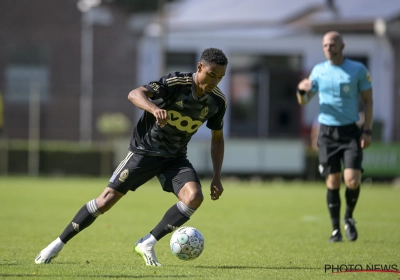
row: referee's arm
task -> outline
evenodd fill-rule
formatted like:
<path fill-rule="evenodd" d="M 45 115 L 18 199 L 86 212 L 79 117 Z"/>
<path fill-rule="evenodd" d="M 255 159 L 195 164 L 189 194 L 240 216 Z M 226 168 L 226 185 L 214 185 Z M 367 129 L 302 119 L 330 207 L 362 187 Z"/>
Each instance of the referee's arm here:
<path fill-rule="evenodd" d="M 312 81 L 308 79 L 303 79 L 298 85 L 297 91 L 296 94 L 298 102 L 301 105 L 306 105 L 309 101 L 315 94 L 316 93 L 311 91 L 312 85 Z"/>
<path fill-rule="evenodd" d="M 364 130 L 372 130 L 373 116 L 373 98 L 372 89 L 368 89 L 368 90 L 361 92 L 361 96 L 364 103 L 364 111 L 365 117 L 364 126 Z"/>

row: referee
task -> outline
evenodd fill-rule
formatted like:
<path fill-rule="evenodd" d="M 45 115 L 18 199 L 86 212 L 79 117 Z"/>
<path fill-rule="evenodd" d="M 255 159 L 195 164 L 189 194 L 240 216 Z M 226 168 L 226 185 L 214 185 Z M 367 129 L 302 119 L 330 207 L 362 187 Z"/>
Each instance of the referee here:
<path fill-rule="evenodd" d="M 343 176 L 346 187 L 345 193 L 346 207 L 344 218 L 344 227 L 348 240 L 353 241 L 357 240 L 358 236 L 353 217 L 353 213 L 360 194 L 360 185 L 362 170 L 363 150 L 371 145 L 373 111 L 373 97 L 370 77 L 367 68 L 361 63 L 343 57 L 343 50 L 345 46 L 342 36 L 338 32 L 332 31 L 323 35 L 322 46 L 327 60 L 314 66 L 309 78 L 302 80 L 298 85 L 297 98 L 299 105 L 305 105 L 318 92 L 319 98 L 320 112 L 318 118 L 320 125 L 320 131 L 318 136 L 319 168 L 320 174 L 326 178 L 327 194 L 327 203 L 333 229 L 329 242 L 339 242 L 343 240 L 340 228 L 340 213 L 341 201 L 339 192 L 341 183 L 343 162 Z M 360 95 L 364 104 L 365 116 L 364 127 L 360 129 L 356 124 L 359 119 L 359 109 L 358 102 Z"/>

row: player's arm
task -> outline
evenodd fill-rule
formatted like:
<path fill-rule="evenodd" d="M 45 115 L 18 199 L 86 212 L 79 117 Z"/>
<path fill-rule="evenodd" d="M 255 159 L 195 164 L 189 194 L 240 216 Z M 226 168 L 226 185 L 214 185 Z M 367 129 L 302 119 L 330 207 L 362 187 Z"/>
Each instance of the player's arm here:
<path fill-rule="evenodd" d="M 155 116 L 158 125 L 162 127 L 165 126 L 169 118 L 168 116 L 168 112 L 165 110 L 158 108 L 156 105 L 149 101 L 149 97 L 150 98 L 154 97 L 154 94 L 146 88 L 142 86 L 133 90 L 128 94 L 128 98 L 130 102 L 132 102 L 135 106 L 139 108 L 147 111 Z"/>
<path fill-rule="evenodd" d="M 372 137 L 371 138 L 372 134 L 373 112 L 373 95 L 372 88 L 361 92 L 361 96 L 364 103 L 364 112 L 365 118 L 363 132 L 361 139 L 361 144 L 362 148 L 366 148 L 370 145 Z"/>
<path fill-rule="evenodd" d="M 298 85 L 296 96 L 297 96 L 298 103 L 301 105 L 306 105 L 311 99 L 314 96 L 316 92 L 312 92 L 311 90 L 313 85 L 312 81 L 309 79 L 303 79 Z"/>
<path fill-rule="evenodd" d="M 211 156 L 213 167 L 213 177 L 210 188 L 211 192 L 211 200 L 217 200 L 221 196 L 223 191 L 223 187 L 221 181 L 221 174 L 222 166 L 224 155 L 224 139 L 223 130 L 212 130 L 211 147 Z"/>

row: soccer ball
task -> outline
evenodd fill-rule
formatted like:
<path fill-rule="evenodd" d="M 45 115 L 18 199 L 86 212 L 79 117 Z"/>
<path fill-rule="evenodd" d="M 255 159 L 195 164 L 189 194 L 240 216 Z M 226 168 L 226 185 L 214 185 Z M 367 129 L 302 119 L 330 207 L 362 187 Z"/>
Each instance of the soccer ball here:
<path fill-rule="evenodd" d="M 186 226 L 178 229 L 174 232 L 171 238 L 170 243 L 170 247 L 173 254 L 177 257 L 182 260 L 191 260 L 195 259 L 200 256 L 203 251 L 204 247 L 204 239 L 202 235 L 196 228 Z"/>

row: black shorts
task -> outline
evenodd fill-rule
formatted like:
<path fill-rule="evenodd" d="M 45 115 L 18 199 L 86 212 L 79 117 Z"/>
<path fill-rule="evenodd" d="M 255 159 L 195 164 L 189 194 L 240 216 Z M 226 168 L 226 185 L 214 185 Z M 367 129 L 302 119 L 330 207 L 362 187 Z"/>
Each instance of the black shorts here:
<path fill-rule="evenodd" d="M 342 171 L 342 162 L 344 167 L 345 168 L 358 169 L 362 171 L 363 152 L 360 143 L 361 129 L 355 124 L 343 126 L 328 126 L 321 124 L 318 139 L 319 163 L 319 170 L 322 176 L 326 176 L 329 174 L 340 172 Z"/>
<path fill-rule="evenodd" d="M 188 182 L 192 181 L 197 182 L 200 186 L 200 181 L 197 174 L 192 165 L 187 158 L 182 157 L 176 158 L 168 158 L 152 156 L 144 156 L 129 152 L 125 159 L 120 164 L 114 172 L 109 181 L 108 187 L 112 188 L 121 193 L 126 194 L 129 190 L 134 191 L 142 185 L 156 176 L 159 180 L 164 191 L 169 192 L 173 192 L 177 197 L 181 188 Z"/>

